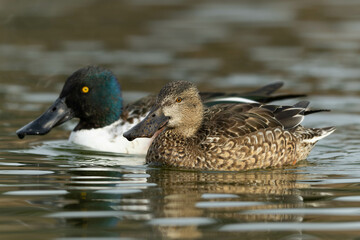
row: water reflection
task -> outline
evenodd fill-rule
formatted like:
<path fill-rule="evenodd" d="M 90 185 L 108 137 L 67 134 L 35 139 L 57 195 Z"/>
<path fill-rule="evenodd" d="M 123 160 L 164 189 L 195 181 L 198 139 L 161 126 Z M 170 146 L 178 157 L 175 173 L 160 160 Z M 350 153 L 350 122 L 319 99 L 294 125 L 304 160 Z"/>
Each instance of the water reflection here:
<path fill-rule="evenodd" d="M 22 180 L 18 175 L 10 174 L 8 178 L 2 178 L 0 202 L 2 206 L 2 217 L 12 216 L 14 227 L 17 222 L 26 222 L 28 218 L 32 216 L 31 228 L 43 231 L 65 228 L 64 235 L 73 236 L 72 232 L 85 231 L 91 236 L 96 236 L 96 229 L 102 227 L 111 229 L 115 228 L 120 221 L 144 221 L 151 218 L 148 205 L 149 200 L 137 196 L 147 189 L 157 185 L 146 181 L 149 175 L 145 174 L 145 170 L 137 168 L 132 169 L 126 166 L 109 168 L 100 164 L 95 167 L 88 166 L 84 167 L 76 167 L 76 165 L 63 165 L 61 160 L 51 162 L 47 160 L 34 165 L 30 164 L 20 166 L 28 169 Z M 43 175 L 41 170 L 35 169 L 46 167 L 57 170 Z M 18 174 L 22 174 L 22 170 L 16 170 Z M 48 223 L 40 228 L 42 222 Z M 74 229 L 67 233 L 66 229 Z M 7 165 L 1 168 L 8 168 Z"/>
<path fill-rule="evenodd" d="M 302 212 L 296 215 L 292 214 L 283 214 L 279 215 L 269 214 L 259 214 L 255 215 L 251 213 L 243 213 L 250 210 L 261 209 L 296 208 L 300 207 L 304 204 L 300 189 L 309 187 L 309 185 L 296 182 L 306 177 L 293 170 L 257 171 L 240 173 L 218 172 L 196 172 L 165 170 L 148 170 L 147 173 L 151 175 L 148 179 L 149 182 L 155 182 L 163 191 L 164 198 L 156 200 L 151 207 L 156 210 L 158 216 L 163 217 L 160 219 L 154 219 L 148 223 L 154 226 L 158 225 L 158 229 L 164 236 L 169 237 L 184 238 L 189 234 L 192 236 L 202 236 L 201 231 L 193 226 L 201 226 L 203 221 L 214 224 L 208 221 L 209 216 L 214 222 L 239 221 L 245 222 L 262 221 L 266 222 L 273 221 L 281 222 L 284 221 L 293 221 L 297 222 L 302 220 Z M 186 226 L 182 226 L 181 220 L 186 221 L 186 217 L 197 218 L 200 224 L 194 224 L 190 227 Z M 178 224 L 176 224 L 176 219 L 180 219 Z"/>

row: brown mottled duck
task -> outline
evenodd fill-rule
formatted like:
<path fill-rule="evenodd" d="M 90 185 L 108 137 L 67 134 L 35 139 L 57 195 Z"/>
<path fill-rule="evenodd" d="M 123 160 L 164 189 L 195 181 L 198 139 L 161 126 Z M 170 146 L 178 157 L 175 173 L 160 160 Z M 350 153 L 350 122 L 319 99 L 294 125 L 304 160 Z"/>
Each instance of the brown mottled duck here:
<path fill-rule="evenodd" d="M 162 88 L 153 107 L 147 117 L 124 134 L 127 139 L 132 140 L 139 137 L 152 137 L 157 134 L 147 153 L 146 162 L 152 164 L 191 169 L 236 171 L 272 167 L 279 167 L 296 163 L 306 158 L 317 141 L 331 134 L 335 129 L 334 127 L 318 128 L 306 128 L 300 125 L 305 115 L 323 110 L 307 110 L 309 102 L 303 101 L 291 106 L 285 106 L 267 105 L 255 103 L 245 104 L 220 104 L 208 108 L 204 107 L 197 89 L 194 84 L 184 81 L 176 81 L 167 84 Z"/>

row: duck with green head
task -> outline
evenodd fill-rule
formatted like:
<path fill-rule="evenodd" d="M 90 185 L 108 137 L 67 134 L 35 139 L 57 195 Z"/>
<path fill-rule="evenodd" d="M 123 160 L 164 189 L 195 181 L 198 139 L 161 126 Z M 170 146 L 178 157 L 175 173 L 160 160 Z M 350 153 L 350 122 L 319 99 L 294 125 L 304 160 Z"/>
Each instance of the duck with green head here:
<path fill-rule="evenodd" d="M 244 104 L 220 104 L 208 108 L 204 107 L 197 89 L 194 84 L 184 81 L 177 81 L 166 84 L 161 90 L 152 109 L 145 119 L 124 134 L 127 139 L 131 140 L 146 137 L 153 137 L 155 132 L 163 129 L 159 135 L 153 141 L 147 153 L 146 159 L 147 163 L 190 169 L 207 170 L 218 170 L 233 171 L 272 167 L 279 167 L 285 165 L 293 164 L 306 158 L 317 141 L 332 133 L 336 129 L 332 127 L 322 128 L 306 128 L 300 125 L 305 115 L 323 110 L 307 110 L 309 102 L 305 101 L 290 106 L 263 105 L 258 103 Z"/>
<path fill-rule="evenodd" d="M 146 154 L 148 148 L 153 139 L 139 139 L 131 142 L 123 137 L 123 133 L 141 121 L 148 113 L 151 107 L 155 102 L 156 96 L 152 95 L 142 98 L 135 102 L 125 105 L 122 97 L 122 93 L 120 85 L 114 75 L 110 70 L 94 66 L 90 66 L 78 70 L 71 75 L 67 80 L 57 100 L 40 117 L 21 128 L 17 132 L 18 138 L 23 138 L 27 135 L 43 135 L 49 133 L 52 128 L 56 127 L 73 118 L 78 118 L 79 122 L 71 133 L 69 140 L 73 143 L 93 148 L 97 150 L 135 154 Z M 301 96 L 303 95 L 287 95 L 271 96 L 269 95 L 281 87 L 283 83 L 275 83 L 263 87 L 255 91 L 242 94 L 214 92 L 215 93 L 201 93 L 201 97 L 206 104 L 212 105 L 224 102 L 250 102 L 259 101 L 266 102 L 281 99 Z"/>

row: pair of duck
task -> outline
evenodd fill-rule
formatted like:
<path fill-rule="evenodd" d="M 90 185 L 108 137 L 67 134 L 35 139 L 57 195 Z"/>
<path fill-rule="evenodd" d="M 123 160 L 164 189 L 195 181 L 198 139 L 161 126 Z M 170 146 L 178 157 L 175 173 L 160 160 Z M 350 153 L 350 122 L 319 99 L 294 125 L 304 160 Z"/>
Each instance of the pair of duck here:
<path fill-rule="evenodd" d="M 303 95 L 286 95 L 272 96 L 271 94 L 282 86 L 282 83 L 270 84 L 252 92 L 237 94 L 199 92 L 194 84 L 184 81 L 177 81 L 166 84 L 157 96 L 150 95 L 124 107 L 120 85 L 111 71 L 98 67 L 91 66 L 77 71 L 68 78 L 58 98 L 50 108 L 39 117 L 17 131 L 17 135 L 22 138 L 26 135 L 45 135 L 53 128 L 73 118 L 80 118 L 79 122 L 70 135 L 71 142 L 104 151 L 110 151 L 134 154 L 146 154 L 146 163 L 191 169 L 232 171 L 281 166 L 293 164 L 306 158 L 317 141 L 332 133 L 335 127 L 319 128 L 306 128 L 300 125 L 305 116 L 322 110 L 308 110 L 309 102 L 303 101 L 291 106 L 280 106 L 263 104 L 271 101 L 301 96 Z"/>

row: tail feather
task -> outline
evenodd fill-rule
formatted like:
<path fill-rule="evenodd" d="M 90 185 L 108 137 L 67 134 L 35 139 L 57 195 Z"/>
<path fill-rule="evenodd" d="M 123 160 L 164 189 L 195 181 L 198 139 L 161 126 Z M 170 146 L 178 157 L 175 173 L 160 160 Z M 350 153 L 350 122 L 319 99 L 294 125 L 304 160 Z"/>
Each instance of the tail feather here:
<path fill-rule="evenodd" d="M 276 82 L 264 86 L 252 91 L 244 93 L 235 93 L 213 92 L 200 92 L 201 97 L 203 101 L 207 106 L 211 106 L 216 104 L 225 103 L 255 103 L 253 102 L 267 103 L 278 100 L 282 100 L 286 99 L 302 97 L 307 96 L 304 94 L 283 94 L 272 96 L 272 94 L 283 86 L 283 82 Z"/>
<path fill-rule="evenodd" d="M 262 105 L 262 108 L 265 108 L 273 112 L 275 118 L 282 124 L 285 129 L 289 129 L 294 128 L 300 124 L 303 120 L 304 118 L 304 114 L 310 102 L 306 101 L 301 101 L 292 106 L 288 106 L 266 105 Z"/>
<path fill-rule="evenodd" d="M 309 101 L 301 101 L 291 106 L 271 105 L 269 105 L 265 104 L 260 107 L 265 108 L 269 110 L 273 113 L 275 118 L 283 125 L 285 129 L 289 129 L 297 127 L 302 122 L 305 117 L 305 115 L 307 115 L 319 112 L 329 111 L 331 110 L 325 109 L 308 109 L 308 107 L 310 103 Z"/>
<path fill-rule="evenodd" d="M 304 139 L 304 142 L 312 143 L 314 144 L 318 141 L 326 137 L 332 133 L 336 130 L 336 128 L 332 126 L 333 127 L 318 128 L 314 128 L 308 129 L 312 132 L 311 133 L 308 137 L 309 138 Z"/>

